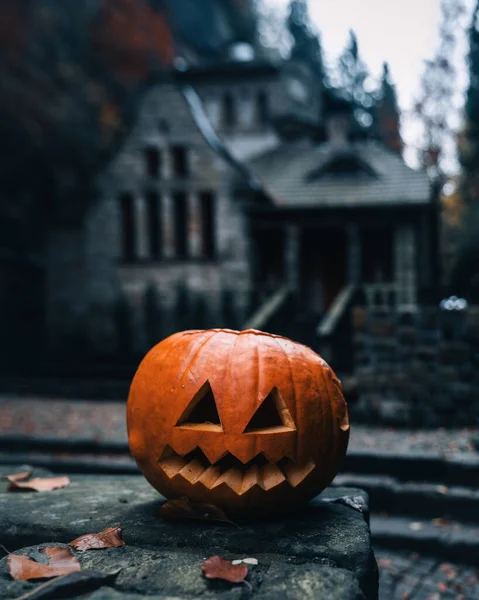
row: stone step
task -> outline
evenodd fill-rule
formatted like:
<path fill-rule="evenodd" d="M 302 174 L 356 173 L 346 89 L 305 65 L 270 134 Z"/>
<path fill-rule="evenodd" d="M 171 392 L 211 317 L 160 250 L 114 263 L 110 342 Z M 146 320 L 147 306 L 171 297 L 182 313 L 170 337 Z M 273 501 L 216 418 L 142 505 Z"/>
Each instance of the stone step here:
<path fill-rule="evenodd" d="M 342 472 L 349 473 L 375 475 L 382 475 L 386 473 L 390 476 L 402 481 L 409 481 L 439 483 L 450 486 L 464 486 L 477 487 L 479 480 L 479 454 L 459 452 L 444 454 L 423 451 L 398 453 L 374 449 L 367 449 L 355 450 L 348 450 L 348 452 Z"/>
<path fill-rule="evenodd" d="M 410 515 L 417 517 L 455 519 L 468 523 L 479 523 L 479 490 L 469 487 L 453 486 L 449 487 L 439 483 L 402 482 L 393 477 L 378 475 L 339 474 L 334 480 L 333 485 L 352 487 L 357 487 L 365 490 L 369 495 L 371 508 L 377 513 L 383 512 L 393 515 Z"/>
<path fill-rule="evenodd" d="M 53 473 L 64 474 L 120 475 L 132 475 L 139 474 L 140 471 L 132 458 L 128 456 L 120 456 L 113 458 L 105 458 L 95 455 L 91 455 L 60 457 L 49 455 L 29 453 L 0 453 L 0 465 L 29 465 L 47 469 Z"/>
<path fill-rule="evenodd" d="M 468 526 L 458 522 L 451 521 L 419 519 L 403 516 L 388 517 L 373 513 L 370 517 L 370 524 L 373 542 L 377 546 L 390 549 L 402 549 L 445 559 L 454 563 L 461 563 L 475 566 L 479 565 L 479 527 Z"/>

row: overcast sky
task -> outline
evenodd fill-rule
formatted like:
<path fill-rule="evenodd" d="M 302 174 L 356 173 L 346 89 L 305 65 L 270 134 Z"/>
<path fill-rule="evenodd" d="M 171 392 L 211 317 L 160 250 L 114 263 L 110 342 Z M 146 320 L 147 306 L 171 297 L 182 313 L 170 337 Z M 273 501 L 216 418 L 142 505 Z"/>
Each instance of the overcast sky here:
<path fill-rule="evenodd" d="M 349 29 L 354 29 L 358 38 L 360 54 L 374 76 L 379 77 L 383 62 L 387 61 L 390 65 L 392 78 L 396 84 L 400 105 L 404 112 L 409 110 L 418 94 L 424 59 L 432 58 L 438 45 L 438 35 L 440 15 L 440 0 L 309 0 L 310 15 L 321 34 L 323 47 L 326 59 L 333 65 L 347 42 Z M 285 11 L 290 0 L 264 0 L 269 4 L 276 5 Z M 474 0 L 467 0 L 471 5 Z"/>

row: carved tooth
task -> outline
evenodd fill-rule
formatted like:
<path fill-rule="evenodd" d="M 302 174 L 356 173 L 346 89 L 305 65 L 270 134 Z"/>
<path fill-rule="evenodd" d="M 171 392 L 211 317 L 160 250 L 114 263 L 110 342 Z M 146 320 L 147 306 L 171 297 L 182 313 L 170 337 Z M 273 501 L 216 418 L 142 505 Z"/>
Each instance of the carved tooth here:
<path fill-rule="evenodd" d="M 227 471 L 220 476 L 213 485 L 211 489 L 213 489 L 224 483 L 229 486 L 232 490 L 238 494 L 240 494 L 243 482 L 243 474 L 237 469 L 232 468 Z"/>
<path fill-rule="evenodd" d="M 160 460 L 158 464 L 163 470 L 169 478 L 173 478 L 186 464 L 186 461 L 181 457 L 177 455 L 174 455 Z"/>
<path fill-rule="evenodd" d="M 241 493 L 242 494 L 246 493 L 250 489 L 256 485 L 261 486 L 261 477 L 259 467 L 256 465 L 252 465 L 244 475 Z"/>
<path fill-rule="evenodd" d="M 221 474 L 221 470 L 218 466 L 211 465 L 199 476 L 198 482 L 203 484 L 206 488 L 211 489 Z"/>
<path fill-rule="evenodd" d="M 286 481 L 286 478 L 281 471 L 276 465 L 270 463 L 263 466 L 261 470 L 262 486 L 266 491 L 271 489 L 277 486 Z"/>
<path fill-rule="evenodd" d="M 179 472 L 181 476 L 192 484 L 194 484 L 204 472 L 205 468 L 197 459 L 193 459 L 193 460 L 184 466 Z"/>
<path fill-rule="evenodd" d="M 303 465 L 299 465 L 291 461 L 286 465 L 285 470 L 286 475 L 287 479 L 291 486 L 295 487 L 301 483 L 314 469 L 316 465 L 311 461 Z"/>

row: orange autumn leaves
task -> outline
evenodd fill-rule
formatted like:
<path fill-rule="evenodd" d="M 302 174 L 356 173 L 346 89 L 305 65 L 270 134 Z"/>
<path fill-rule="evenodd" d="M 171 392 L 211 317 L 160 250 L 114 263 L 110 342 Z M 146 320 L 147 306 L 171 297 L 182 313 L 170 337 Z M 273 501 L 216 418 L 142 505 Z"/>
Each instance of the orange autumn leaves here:
<path fill-rule="evenodd" d="M 63 547 L 47 547 L 40 549 L 40 553 L 47 558 L 49 564 L 39 563 L 24 555 L 9 554 L 7 560 L 10 575 L 17 580 L 25 580 L 51 578 L 69 574 L 82 569 L 80 563 L 69 548 Z M 82 551 L 115 547 L 123 547 L 125 543 L 122 539 L 122 529 L 117 526 L 106 529 L 100 533 L 86 534 L 75 539 L 68 544 L 77 550 Z"/>
<path fill-rule="evenodd" d="M 70 546 L 80 551 L 84 551 L 92 549 L 99 549 L 115 547 L 123 547 L 125 544 L 121 536 L 122 532 L 121 528 L 119 526 L 108 528 L 101 532 L 96 534 L 87 534 L 79 537 L 69 543 Z"/>
<path fill-rule="evenodd" d="M 8 491 L 31 491 L 36 492 L 51 491 L 64 488 L 70 485 L 70 478 L 66 476 L 52 477 L 48 477 L 44 478 L 38 477 L 25 481 L 32 475 L 32 471 L 24 471 L 22 472 L 6 475 L 5 478 L 9 482 Z"/>
<path fill-rule="evenodd" d="M 27 580 L 45 578 L 50 578 L 65 575 L 72 572 L 82 570 L 78 560 L 73 554 L 70 549 L 62 547 L 49 547 L 40 549 L 40 553 L 48 559 L 48 564 L 39 563 L 23 555 L 8 554 L 7 563 L 11 577 L 17 580 Z"/>

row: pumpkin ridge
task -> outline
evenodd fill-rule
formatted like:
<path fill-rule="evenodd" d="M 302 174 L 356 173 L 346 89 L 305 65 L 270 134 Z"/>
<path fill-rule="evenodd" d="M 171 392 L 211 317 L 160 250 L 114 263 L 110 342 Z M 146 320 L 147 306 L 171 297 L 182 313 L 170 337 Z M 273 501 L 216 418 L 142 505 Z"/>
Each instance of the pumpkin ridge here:
<path fill-rule="evenodd" d="M 295 424 L 297 424 L 297 416 L 296 405 L 297 399 L 296 388 L 294 379 L 293 370 L 290 357 L 281 343 L 279 339 L 276 338 L 277 345 L 284 356 L 286 363 L 288 367 L 289 376 L 293 399 L 293 413 L 292 417 Z M 287 339 L 286 337 L 281 339 Z M 296 452 L 299 450 L 296 448 Z"/>
<path fill-rule="evenodd" d="M 218 331 L 212 331 L 198 330 L 199 332 L 206 333 L 211 333 L 211 335 L 201 341 L 201 342 L 194 351 L 193 355 L 179 376 L 178 381 L 182 381 L 188 371 L 196 378 L 194 374 L 191 369 L 192 364 L 197 357 L 201 350 L 207 345 L 209 341 L 217 335 Z"/>

